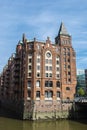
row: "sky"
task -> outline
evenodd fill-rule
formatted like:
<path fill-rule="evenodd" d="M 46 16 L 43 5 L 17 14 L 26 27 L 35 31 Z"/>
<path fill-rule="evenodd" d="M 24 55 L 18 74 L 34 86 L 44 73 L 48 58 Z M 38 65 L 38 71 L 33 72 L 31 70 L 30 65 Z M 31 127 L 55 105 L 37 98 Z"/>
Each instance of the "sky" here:
<path fill-rule="evenodd" d="M 68 32 L 72 37 L 72 42 L 74 50 L 75 48 L 76 54 L 76 65 L 77 69 L 87 69 L 87 0 L 39 0 L 4 0 L 0 1 L 0 72 L 2 72 L 3 67 L 6 65 L 8 60 L 12 54 L 13 53 L 15 53 L 16 45 L 18 44 L 19 40 L 22 40 L 22 36 L 24 32 L 25 34 L 27 39 L 32 41 L 35 36 L 37 40 L 41 41 L 45 41 L 49 35 L 49 37 L 54 44 L 54 40 L 58 33 L 58 32 L 61 22 L 63 22 Z"/>

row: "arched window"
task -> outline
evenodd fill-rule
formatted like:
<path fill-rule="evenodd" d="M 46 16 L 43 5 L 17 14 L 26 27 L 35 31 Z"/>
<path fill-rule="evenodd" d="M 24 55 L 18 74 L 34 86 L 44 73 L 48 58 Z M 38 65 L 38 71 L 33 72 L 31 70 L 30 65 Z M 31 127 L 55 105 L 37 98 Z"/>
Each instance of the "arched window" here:
<path fill-rule="evenodd" d="M 36 98 L 40 98 L 40 91 L 37 91 L 36 94 Z"/>
<path fill-rule="evenodd" d="M 37 77 L 40 77 L 40 72 L 37 72 Z"/>
<path fill-rule="evenodd" d="M 53 87 L 53 81 L 45 81 L 45 87 Z"/>
<path fill-rule="evenodd" d="M 60 98 L 60 93 L 61 92 L 57 91 L 57 98 Z"/>
<path fill-rule="evenodd" d="M 53 96 L 53 91 L 45 91 L 45 98 L 52 98 Z"/>
<path fill-rule="evenodd" d="M 27 95 L 30 99 L 31 96 L 31 92 L 32 91 L 28 90 Z"/>
<path fill-rule="evenodd" d="M 40 87 L 40 81 L 38 79 L 36 82 L 36 87 Z"/>
<path fill-rule="evenodd" d="M 58 80 L 56 83 L 56 87 L 60 87 L 60 82 Z"/>
<path fill-rule="evenodd" d="M 27 83 L 27 87 L 31 87 L 31 81 L 28 81 Z"/>

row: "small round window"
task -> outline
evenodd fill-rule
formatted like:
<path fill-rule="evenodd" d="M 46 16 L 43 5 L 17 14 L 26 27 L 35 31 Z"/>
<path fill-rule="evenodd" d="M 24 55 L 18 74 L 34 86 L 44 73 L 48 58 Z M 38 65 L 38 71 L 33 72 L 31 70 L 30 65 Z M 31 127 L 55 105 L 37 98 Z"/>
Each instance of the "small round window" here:
<path fill-rule="evenodd" d="M 49 52 L 45 55 L 49 58 L 51 57 L 51 54 Z"/>

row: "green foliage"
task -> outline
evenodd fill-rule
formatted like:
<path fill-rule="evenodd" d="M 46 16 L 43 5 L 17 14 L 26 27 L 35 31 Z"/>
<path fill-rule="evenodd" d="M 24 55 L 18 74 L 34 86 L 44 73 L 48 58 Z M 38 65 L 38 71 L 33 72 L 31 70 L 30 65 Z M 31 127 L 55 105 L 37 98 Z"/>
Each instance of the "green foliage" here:
<path fill-rule="evenodd" d="M 78 92 L 77 92 L 79 96 L 85 96 L 85 91 L 82 87 L 80 88 L 79 88 Z"/>

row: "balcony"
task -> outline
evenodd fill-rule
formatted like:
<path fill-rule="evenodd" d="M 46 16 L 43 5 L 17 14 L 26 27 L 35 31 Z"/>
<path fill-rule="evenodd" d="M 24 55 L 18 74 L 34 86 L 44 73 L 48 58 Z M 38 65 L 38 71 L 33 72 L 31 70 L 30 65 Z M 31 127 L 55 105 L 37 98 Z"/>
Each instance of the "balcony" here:
<path fill-rule="evenodd" d="M 14 71 L 19 71 L 20 69 L 19 65 L 18 67 L 16 67 L 15 66 Z"/>

